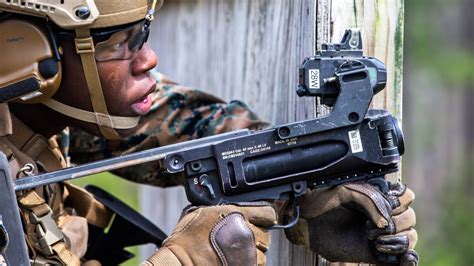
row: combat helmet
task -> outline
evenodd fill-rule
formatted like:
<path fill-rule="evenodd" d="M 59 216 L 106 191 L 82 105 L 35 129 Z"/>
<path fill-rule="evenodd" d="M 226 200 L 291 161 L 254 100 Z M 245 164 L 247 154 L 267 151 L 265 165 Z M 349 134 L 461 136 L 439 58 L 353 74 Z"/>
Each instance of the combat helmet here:
<path fill-rule="evenodd" d="M 0 104 L 10 101 L 21 103 L 41 103 L 58 112 L 70 117 L 98 125 L 103 136 L 109 139 L 119 138 L 116 129 L 127 129 L 135 127 L 138 123 L 139 117 L 131 117 L 113 116 L 108 113 L 97 69 L 96 60 L 101 61 L 111 59 L 126 59 L 126 53 L 112 53 L 107 51 L 108 45 L 114 45 L 107 39 L 100 41 L 94 41 L 95 33 L 100 35 L 101 29 L 108 30 L 106 35 L 112 38 L 114 33 L 129 34 L 128 49 L 140 49 L 148 37 L 149 25 L 153 18 L 153 13 L 161 7 L 163 0 L 122 0 L 118 1 L 102 0 L 0 0 L 0 52 L 2 64 L 0 64 Z M 60 49 L 57 45 L 55 32 L 52 27 L 66 30 L 73 34 L 76 52 L 80 56 L 93 108 L 93 112 L 80 109 L 56 101 L 52 97 L 59 88 L 61 80 L 61 64 Z M 124 32 L 123 27 L 119 30 L 111 31 L 107 29 L 130 24 Z"/>

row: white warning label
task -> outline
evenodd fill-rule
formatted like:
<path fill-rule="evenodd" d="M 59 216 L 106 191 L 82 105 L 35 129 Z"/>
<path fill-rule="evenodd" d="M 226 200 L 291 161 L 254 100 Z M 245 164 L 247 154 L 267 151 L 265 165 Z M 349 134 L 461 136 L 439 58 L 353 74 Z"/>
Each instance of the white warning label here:
<path fill-rule="evenodd" d="M 309 69 L 309 88 L 312 89 L 320 89 L 320 76 L 319 69 Z"/>
<path fill-rule="evenodd" d="M 348 131 L 352 153 L 356 153 L 364 151 L 363 150 L 362 143 L 359 130 Z"/>

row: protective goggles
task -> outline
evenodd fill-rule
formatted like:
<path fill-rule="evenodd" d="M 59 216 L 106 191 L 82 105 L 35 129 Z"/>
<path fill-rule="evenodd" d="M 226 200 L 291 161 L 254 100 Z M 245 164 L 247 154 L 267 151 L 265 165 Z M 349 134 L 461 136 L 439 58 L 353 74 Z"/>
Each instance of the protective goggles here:
<path fill-rule="evenodd" d="M 119 60 L 124 60 L 131 59 L 143 46 L 148 39 L 150 28 L 150 20 L 144 20 L 137 23 L 135 23 L 124 28 L 119 28 L 103 31 L 92 32 L 91 35 L 95 44 L 95 50 L 94 54 L 96 61 Z M 60 36 L 74 37 L 74 33 L 70 32 L 56 32 Z"/>
<path fill-rule="evenodd" d="M 94 39 L 101 39 L 100 36 L 109 37 L 104 41 L 95 42 L 95 57 L 97 61 L 118 60 L 122 60 L 131 59 L 138 50 L 140 50 L 148 39 L 150 29 L 149 28 L 150 21 L 145 20 L 117 31 L 95 33 L 91 34 Z"/>

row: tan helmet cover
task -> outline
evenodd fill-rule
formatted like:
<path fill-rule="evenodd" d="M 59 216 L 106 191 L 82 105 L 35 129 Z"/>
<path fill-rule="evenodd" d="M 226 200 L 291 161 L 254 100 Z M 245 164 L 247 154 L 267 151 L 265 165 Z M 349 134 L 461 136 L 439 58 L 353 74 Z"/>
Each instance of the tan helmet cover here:
<path fill-rule="evenodd" d="M 100 28 L 121 25 L 136 21 L 144 18 L 149 8 L 149 0 L 122 0 L 118 1 L 106 0 L 15 0 L 0 0 L 0 10 L 16 13 L 20 13 L 29 15 L 49 18 L 60 27 L 66 29 L 73 29 L 81 27 L 92 28 Z M 159 0 L 155 7 L 156 11 L 163 4 L 163 0 Z"/>
<path fill-rule="evenodd" d="M 108 27 L 127 24 L 139 20 L 144 19 L 149 7 L 148 4 L 148 0 L 134 0 L 120 1 L 100 0 L 96 0 L 95 3 L 98 9 L 100 14 L 96 21 L 89 28 L 99 28 Z"/>

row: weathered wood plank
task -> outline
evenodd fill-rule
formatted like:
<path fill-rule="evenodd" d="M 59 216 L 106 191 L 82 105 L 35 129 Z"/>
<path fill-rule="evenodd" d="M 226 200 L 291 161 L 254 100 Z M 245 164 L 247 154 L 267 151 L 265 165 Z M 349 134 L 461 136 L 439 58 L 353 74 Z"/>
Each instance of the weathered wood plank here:
<path fill-rule="evenodd" d="M 404 17 L 403 0 L 384 1 L 368 0 L 361 1 L 345 0 L 340 0 L 336 1 L 332 1 L 332 10 L 331 15 L 332 30 L 331 41 L 339 41 L 345 30 L 350 27 L 360 28 L 363 37 L 364 51 L 366 55 L 373 56 L 386 63 L 388 74 L 388 82 L 385 90 L 375 97 L 373 107 L 376 108 L 384 108 L 389 110 L 400 118 L 402 117 L 402 75 L 403 67 L 402 63 L 403 55 L 403 21 Z"/>

